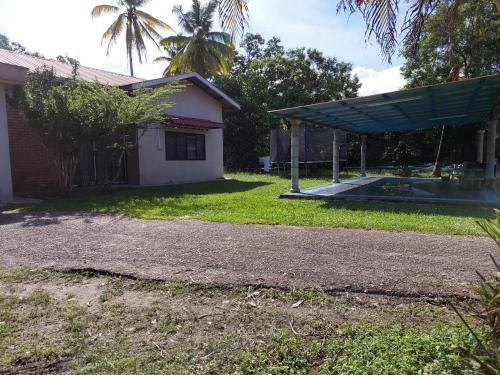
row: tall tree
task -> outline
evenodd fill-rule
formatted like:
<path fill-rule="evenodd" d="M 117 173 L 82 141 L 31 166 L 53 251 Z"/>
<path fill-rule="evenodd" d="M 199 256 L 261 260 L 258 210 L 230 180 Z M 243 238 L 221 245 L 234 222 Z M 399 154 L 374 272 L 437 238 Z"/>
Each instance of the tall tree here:
<path fill-rule="evenodd" d="M 420 45 L 418 52 L 413 55 L 411 43 L 406 42 L 403 47 L 402 55 L 407 60 L 400 71 L 407 81 L 407 87 L 413 87 L 451 81 L 457 72 L 460 78 L 470 78 L 500 72 L 500 15 L 495 10 L 495 6 L 492 0 L 468 0 L 456 9 L 456 15 L 457 21 L 451 31 L 445 32 L 451 26 L 446 23 L 447 15 L 450 11 L 449 7 L 443 4 L 438 6 L 434 14 L 428 18 L 423 29 Z"/>
<path fill-rule="evenodd" d="M 456 9 L 456 22 L 451 25 L 446 22 L 450 11 L 449 6 L 442 4 L 437 7 L 432 15 L 428 17 L 423 28 L 419 49 L 415 55 L 409 40 L 403 45 L 402 54 L 407 60 L 400 71 L 407 81 L 408 88 L 441 83 L 463 78 L 473 78 L 478 76 L 500 72 L 500 19 L 492 0 L 467 0 Z M 454 127 L 451 131 L 438 128 L 420 131 L 404 135 L 404 139 L 414 151 L 411 163 L 420 163 L 435 162 L 435 167 L 439 167 L 443 159 L 450 162 L 469 160 L 475 156 L 469 145 L 476 129 L 467 127 Z M 394 147 L 401 135 L 387 135 L 387 155 L 396 160 L 398 149 Z M 435 160 L 431 159 L 435 154 Z"/>
<path fill-rule="evenodd" d="M 448 26 L 442 30 L 443 34 L 444 40 L 449 40 L 454 31 L 455 27 L 461 23 L 461 19 L 458 16 L 458 9 L 465 4 L 475 2 L 475 0 L 412 0 L 406 1 L 409 5 L 403 24 L 398 29 L 398 16 L 400 6 L 404 0 L 340 0 L 338 6 L 338 10 L 343 10 L 349 12 L 360 12 L 366 23 L 366 33 L 368 37 L 374 35 L 377 42 L 380 45 L 383 56 L 390 62 L 392 56 L 396 51 L 398 44 L 398 34 L 402 34 L 406 46 L 410 46 L 409 52 L 414 55 L 417 53 L 420 46 L 426 19 L 434 14 L 437 7 L 446 6 L 447 10 L 443 22 Z M 500 0 L 494 0 L 493 3 L 497 11 L 500 10 Z M 446 49 L 449 49 L 450 44 L 446 44 Z"/>
<path fill-rule="evenodd" d="M 230 74 L 216 77 L 215 82 L 218 86 L 238 101 L 242 106 L 242 111 L 225 113 L 225 132 L 224 137 L 226 166 L 239 169 L 254 166 L 257 160 L 256 155 L 268 155 L 270 129 L 278 123 L 269 117 L 268 110 L 297 105 L 314 103 L 347 97 L 355 97 L 360 86 L 358 79 L 351 75 L 351 65 L 331 57 L 327 57 L 315 49 L 298 48 L 286 51 L 278 38 L 272 38 L 266 43 L 260 35 L 247 34 L 244 38 L 241 46 L 245 53 L 237 55 Z"/>
<path fill-rule="evenodd" d="M 218 0 L 210 0 L 206 5 L 202 5 L 199 0 L 193 0 L 192 9 L 184 13 L 182 6 L 178 5 L 173 8 L 173 12 L 178 18 L 179 25 L 187 35 L 178 35 L 165 38 L 160 43 L 169 55 L 166 59 L 170 63 L 164 71 L 164 75 L 180 73 L 196 72 L 205 77 L 210 77 L 220 73 L 228 73 L 234 56 L 234 47 L 232 43 L 231 37 L 228 33 L 222 32 L 212 31 L 214 14 L 218 5 Z M 166 60 L 161 58 L 155 61 Z M 171 52 L 176 52 L 173 56 Z"/>
<path fill-rule="evenodd" d="M 93 17 L 97 17 L 107 14 L 119 14 L 117 18 L 108 28 L 103 35 L 102 41 L 108 41 L 108 56 L 112 46 L 117 42 L 119 36 L 125 31 L 126 52 L 131 75 L 134 76 L 133 59 L 134 48 L 141 64 L 146 54 L 146 45 L 145 40 L 148 39 L 158 46 L 158 41 L 163 37 L 159 34 L 160 30 L 173 31 L 172 27 L 162 21 L 139 9 L 151 1 L 149 0 L 117 0 L 117 6 L 111 5 L 99 5 L 93 8 L 91 13 Z"/>
<path fill-rule="evenodd" d="M 374 35 L 384 57 L 389 63 L 398 46 L 398 35 L 403 33 L 403 39 L 412 44 L 412 53 L 417 53 L 425 21 L 434 11 L 438 5 L 443 4 L 448 5 L 452 11 L 448 14 L 446 24 L 453 26 L 457 21 L 454 10 L 469 0 L 383 0 L 339 0 L 337 11 L 358 12 L 363 16 L 366 23 L 366 33 L 368 38 Z M 242 34 L 247 25 L 249 0 L 220 0 L 219 11 L 220 18 L 223 28 L 233 35 Z M 409 7 L 402 25 L 398 26 L 398 15 L 400 11 L 400 5 L 404 3 L 408 3 Z M 496 10 L 500 12 L 500 0 L 494 0 Z"/>

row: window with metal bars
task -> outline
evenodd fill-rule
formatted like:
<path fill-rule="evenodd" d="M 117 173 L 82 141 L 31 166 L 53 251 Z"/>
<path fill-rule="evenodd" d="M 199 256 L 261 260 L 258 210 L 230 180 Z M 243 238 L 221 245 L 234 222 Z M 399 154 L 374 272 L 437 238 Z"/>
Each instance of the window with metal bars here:
<path fill-rule="evenodd" d="M 165 131 L 165 138 L 166 160 L 206 160 L 205 143 L 205 134 L 182 133 Z"/>

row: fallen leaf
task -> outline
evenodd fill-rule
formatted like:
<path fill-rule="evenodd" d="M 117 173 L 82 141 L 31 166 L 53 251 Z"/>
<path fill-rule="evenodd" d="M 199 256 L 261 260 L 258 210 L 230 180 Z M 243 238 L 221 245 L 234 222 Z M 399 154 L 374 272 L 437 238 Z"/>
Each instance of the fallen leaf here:
<path fill-rule="evenodd" d="M 252 298 L 257 296 L 261 294 L 261 291 L 256 291 L 254 292 L 249 294 L 244 298 L 247 299 Z"/>
<path fill-rule="evenodd" d="M 292 308 L 297 308 L 303 304 L 304 300 L 300 300 L 296 302 L 292 305 Z"/>

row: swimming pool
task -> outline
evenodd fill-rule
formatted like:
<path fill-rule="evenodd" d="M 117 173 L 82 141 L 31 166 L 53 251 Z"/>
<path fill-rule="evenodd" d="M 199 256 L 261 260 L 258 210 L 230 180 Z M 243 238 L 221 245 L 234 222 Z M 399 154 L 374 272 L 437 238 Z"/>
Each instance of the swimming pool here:
<path fill-rule="evenodd" d="M 291 193 L 283 194 L 282 197 L 292 197 L 310 199 L 321 198 L 351 200 L 372 200 L 408 202 L 481 205 L 486 206 L 499 206 L 500 202 L 494 190 L 483 188 L 465 188 L 459 184 L 445 183 L 441 179 L 431 178 L 380 177 L 359 177 L 336 183 L 324 185 L 305 190 L 296 194 Z"/>
<path fill-rule="evenodd" d="M 339 194 L 371 195 L 378 196 L 378 195 L 389 196 L 414 197 L 426 197 L 459 199 L 478 200 L 483 200 L 483 196 L 480 189 L 465 189 L 458 184 L 444 183 L 440 179 L 422 178 L 381 178 L 372 183 L 359 186 Z"/>

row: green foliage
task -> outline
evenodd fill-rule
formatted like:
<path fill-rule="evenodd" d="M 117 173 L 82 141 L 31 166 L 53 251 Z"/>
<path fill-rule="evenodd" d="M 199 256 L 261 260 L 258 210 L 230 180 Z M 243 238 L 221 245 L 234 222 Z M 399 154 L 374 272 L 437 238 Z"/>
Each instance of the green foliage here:
<path fill-rule="evenodd" d="M 27 51 L 25 47 L 21 44 L 16 42 L 11 42 L 7 36 L 0 34 L 0 49 L 5 49 L 13 52 L 20 53 L 31 56 L 41 58 L 45 58 L 43 55 L 37 52 L 31 52 Z M 56 61 L 72 65 L 77 67 L 80 63 L 77 59 L 67 56 L 60 55 L 56 57 Z"/>
<path fill-rule="evenodd" d="M 440 31 L 440 36 L 443 53 L 455 47 L 456 28 L 463 22 L 462 10 L 467 7 L 484 6 L 484 11 L 493 15 L 500 9 L 500 2 L 488 0 L 415 0 L 407 1 L 408 6 L 404 22 L 399 26 L 400 21 L 398 16 L 403 1 L 399 0 L 377 1 L 339 0 L 337 10 L 352 13 L 358 11 L 365 19 L 367 39 L 374 36 L 381 49 L 382 56 L 391 63 L 391 58 L 398 48 L 399 33 L 403 35 L 404 45 L 401 52 L 414 57 L 418 52 L 424 38 L 428 19 L 432 18 L 444 8 L 448 10 L 441 16 Z M 470 36 L 473 41 L 476 37 L 479 42 L 484 35 L 475 35 L 471 33 Z M 474 28 L 474 23 L 477 23 L 477 19 L 472 19 L 470 23 Z"/>
<path fill-rule="evenodd" d="M 340 328 L 321 320 L 310 322 L 312 336 L 309 340 L 300 335 L 296 335 L 288 329 L 278 329 L 252 352 L 239 351 L 228 358 L 228 362 L 232 363 L 230 374 L 306 374 L 310 373 L 321 374 L 439 374 L 466 374 L 458 361 L 451 344 L 457 344 L 467 340 L 456 324 L 448 327 L 438 323 L 430 326 L 425 333 L 402 324 L 391 325 L 366 323 L 362 324 L 346 324 Z"/>
<path fill-rule="evenodd" d="M 169 61 L 169 64 L 165 70 L 163 75 L 174 74 L 179 74 L 191 72 L 196 72 L 205 77 L 209 78 L 220 73 L 224 74 L 229 72 L 235 51 L 232 42 L 231 35 L 223 32 L 212 31 L 213 21 L 213 17 L 218 5 L 218 0 L 210 0 L 207 4 L 202 6 L 199 0 L 193 0 L 191 11 L 184 12 L 181 5 L 174 6 L 173 13 L 178 16 L 178 21 L 183 30 L 188 36 L 181 35 L 166 37 L 160 43 L 167 53 L 168 58 L 156 59 L 156 61 Z"/>
<path fill-rule="evenodd" d="M 251 98 L 248 98 L 243 91 L 243 77 L 234 75 L 224 75 L 215 78 L 217 85 L 228 95 L 233 98 L 241 105 L 241 111 L 224 111 L 224 122 L 225 126 L 223 135 L 224 139 L 224 165 L 228 168 L 240 170 L 250 167 L 254 167 L 258 164 L 259 150 L 265 147 L 265 141 L 269 135 L 266 132 L 269 120 L 267 112 L 258 103 L 254 103 Z"/>
<path fill-rule="evenodd" d="M 27 299 L 29 302 L 35 305 L 48 306 L 51 302 L 51 298 L 50 294 L 46 291 L 42 290 L 37 290 L 30 294 Z"/>
<path fill-rule="evenodd" d="M 269 151 L 269 135 L 272 126 L 278 126 L 278 121 L 271 119 L 267 112 L 274 109 L 337 99 L 344 97 L 355 97 L 360 86 L 358 78 L 351 76 L 352 66 L 333 57 L 325 57 L 320 51 L 313 49 L 298 48 L 285 51 L 279 39 L 275 37 L 266 42 L 259 34 L 247 34 L 241 45 L 245 52 L 236 56 L 230 75 L 215 77 L 215 82 L 219 87 L 237 100 L 242 106 L 242 111 L 225 113 L 225 162 L 228 167 L 240 169 L 257 165 L 257 155 L 267 155 Z"/>
<path fill-rule="evenodd" d="M 9 39 L 6 35 L 0 34 L 0 48 L 3 49 L 11 50 L 12 48 L 11 43 Z"/>
<path fill-rule="evenodd" d="M 247 26 L 248 14 L 248 6 L 249 0 L 219 0 L 219 17 L 221 24 L 222 28 L 226 31 L 230 33 L 233 38 L 238 35 L 242 35 L 244 32 L 246 24 Z"/>
<path fill-rule="evenodd" d="M 43 70 L 27 74 L 26 84 L 16 96 L 16 102 L 29 124 L 44 136 L 54 158 L 54 162 L 61 176 L 61 187 L 71 188 L 83 145 L 91 141 L 97 142 L 104 149 L 125 150 L 136 142 L 133 138 L 127 141 L 125 137 L 132 135 L 134 130 L 148 123 L 163 120 L 162 111 L 169 106 L 168 95 L 175 91 L 175 86 L 167 86 L 162 88 L 137 90 L 129 94 L 120 88 L 102 85 L 96 82 L 89 82 L 78 80 L 62 80 L 56 77 L 52 70 Z"/>
<path fill-rule="evenodd" d="M 471 337 L 462 327 L 455 315 L 444 306 L 437 307 L 422 301 L 358 296 L 351 298 L 333 296 L 310 290 L 281 291 L 259 288 L 260 294 L 248 302 L 248 288 L 220 288 L 180 283 L 183 293 L 173 293 L 159 283 L 145 280 L 132 281 L 120 278 L 84 276 L 76 282 L 65 280 L 61 274 L 51 273 L 39 281 L 30 277 L 16 280 L 16 288 L 0 297 L 0 373 L 29 373 L 134 374 L 326 374 L 410 374 L 420 375 L 473 374 L 459 362 L 455 347 L 470 344 Z M 62 294 L 69 290 L 75 292 L 71 302 L 56 296 L 45 306 L 21 297 L 18 291 L 26 287 L 37 288 L 44 287 Z M 96 301 L 103 287 L 119 290 L 104 303 Z M 297 309 L 290 307 L 296 297 L 307 301 Z"/>
<path fill-rule="evenodd" d="M 483 75 L 496 73 L 500 72 L 500 17 L 492 0 L 468 0 L 462 2 L 456 7 L 443 3 L 439 5 L 434 13 L 426 20 L 417 54 L 413 54 L 413 46 L 407 42 L 404 46 L 402 53 L 406 60 L 401 70 L 402 74 L 408 82 L 408 87 L 413 87 L 450 81 L 452 69 L 458 70 L 462 78 L 471 78 Z M 451 24 L 447 21 L 453 11 L 454 22 Z"/>
<path fill-rule="evenodd" d="M 80 66 L 80 62 L 76 59 L 68 56 L 58 55 L 56 58 L 57 61 L 62 63 L 71 65 L 73 66 L 72 73 L 72 77 L 75 78 L 78 76 L 78 70 Z"/>
<path fill-rule="evenodd" d="M 458 362 L 452 346 L 466 339 L 464 335 L 459 334 L 457 325 L 447 327 L 438 323 L 431 326 L 426 333 L 411 329 L 406 329 L 399 325 L 388 327 L 382 327 L 369 324 L 358 326 L 349 327 L 339 341 L 343 343 L 340 347 L 338 361 L 328 361 L 324 366 L 324 373 L 349 374 L 358 374 L 361 370 L 365 373 L 382 374 L 454 374 L 465 373 Z"/>
<path fill-rule="evenodd" d="M 479 284 L 472 287 L 473 292 L 475 293 L 479 301 L 479 307 L 474 315 L 488 328 L 484 337 L 480 337 L 470 326 L 460 313 L 455 309 L 467 329 L 473 336 L 475 340 L 473 345 L 460 347 L 460 354 L 469 367 L 479 373 L 487 375 L 496 375 L 500 374 L 500 268 L 493 255 L 490 255 L 495 269 L 493 275 L 486 277 L 477 272 L 480 279 Z M 488 220 L 486 219 L 480 221 L 480 225 L 500 247 L 500 210 L 495 210 L 496 218 Z"/>
<path fill-rule="evenodd" d="M 468 0 L 460 3 L 457 7 L 441 3 L 433 13 L 425 21 L 423 30 L 416 55 L 414 49 L 414 41 L 408 39 L 404 44 L 402 54 L 406 59 L 401 72 L 407 82 L 407 87 L 415 87 L 446 82 L 457 77 L 455 73 L 459 72 L 460 78 L 471 78 L 500 71 L 500 20 L 492 0 Z M 439 145 L 441 128 L 436 128 L 401 134 L 385 134 L 383 147 L 371 146 L 369 156 L 379 155 L 379 162 L 387 162 L 399 164 L 420 164 L 434 162 Z M 476 156 L 473 140 L 478 127 L 450 127 L 446 128 L 442 146 L 440 161 L 444 163 L 456 163 L 475 160 Z M 448 21 L 454 11 L 453 22 Z"/>
<path fill-rule="evenodd" d="M 40 58 L 44 58 L 45 57 L 41 54 L 37 52 L 33 52 L 27 51 L 25 47 L 21 44 L 17 42 L 11 42 L 7 36 L 2 34 L 0 34 L 0 49 L 4 49 L 15 52 L 20 53 L 22 53 L 31 56 Z"/>
<path fill-rule="evenodd" d="M 494 239 L 496 243 L 500 246 L 500 210 L 495 209 L 495 218 L 489 220 L 485 219 L 480 221 L 479 224 L 492 239 Z"/>
<path fill-rule="evenodd" d="M 394 159 L 393 159 L 397 166 L 404 167 L 408 166 L 414 158 L 416 154 L 416 150 L 412 144 L 404 140 L 399 140 L 396 147 L 393 149 Z"/>

